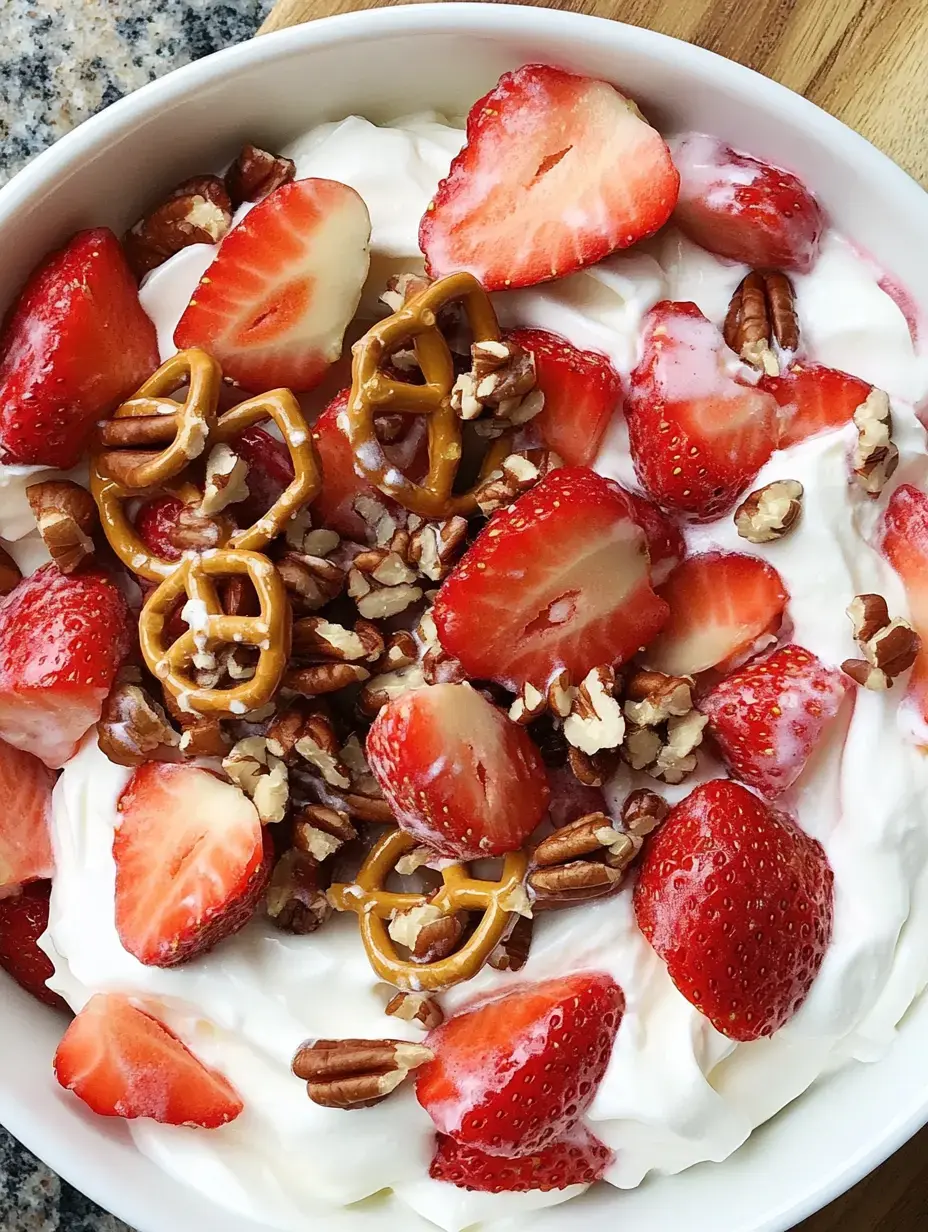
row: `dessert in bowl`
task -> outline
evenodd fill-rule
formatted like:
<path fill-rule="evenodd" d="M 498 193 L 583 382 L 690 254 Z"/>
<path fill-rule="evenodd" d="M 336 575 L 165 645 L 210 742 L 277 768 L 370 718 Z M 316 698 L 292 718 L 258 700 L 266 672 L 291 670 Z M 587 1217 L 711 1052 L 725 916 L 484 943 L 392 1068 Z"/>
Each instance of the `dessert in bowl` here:
<path fill-rule="evenodd" d="M 57 1077 L 98 1111 L 127 1114 L 141 1152 L 241 1215 L 270 1226 L 421 1216 L 446 1228 L 516 1216 L 603 1185 L 558 1213 L 670 1210 L 690 1178 L 640 1181 L 730 1156 L 756 1127 L 827 1072 L 880 1053 L 924 982 L 917 945 L 921 875 L 918 626 L 922 366 L 893 263 L 789 151 L 755 146 L 689 106 L 666 119 L 629 73 L 535 47 L 497 67 L 515 70 L 484 98 L 468 133 L 432 112 L 377 127 L 359 117 L 326 125 L 232 166 L 198 148 L 198 181 L 167 201 L 173 178 L 158 184 L 124 247 L 144 280 L 137 300 L 116 239 L 95 231 L 67 245 L 38 278 L 106 268 L 113 282 L 97 297 L 115 388 L 82 409 L 101 538 L 83 495 L 50 476 L 9 471 L 8 492 L 28 491 L 53 559 L 2 608 L 17 654 L 44 603 L 94 616 L 93 687 L 60 707 L 61 687 L 9 684 L 3 737 L 64 768 L 51 800 L 55 872 L 46 949 L 57 968 L 51 984 L 79 1011 L 58 1052 Z M 18 464 L 72 466 L 80 457 L 50 454 L 51 427 L 34 414 L 18 424 Z M 550 1061 L 559 1046 L 558 1081 L 527 1119 L 512 1112 Z M 6 535 L 28 574 L 37 542 L 11 498 Z M 741 1227 L 776 1226 L 774 1205 L 746 1198 Z M 48 852 L 19 842 L 32 860 L 10 882 L 48 874 Z M 354 383 L 334 361 L 354 317 Z M 60 303 L 45 281 L 20 302 L 23 334 L 32 304 Z M 703 843 L 721 862 L 716 887 L 693 857 Z M 751 925 L 746 901 L 761 897 L 774 919 Z M 35 798 L 47 799 L 51 776 L 31 762 Z M 392 1196 L 345 1215 L 338 1208 L 388 1188 Z M 399 900 L 386 875 L 398 863 L 408 878 Z M 135 627 L 142 651 L 119 678 Z M 129 590 L 130 620 L 114 578 L 139 579 Z M 163 1082 L 153 1103 L 146 1066 Z"/>

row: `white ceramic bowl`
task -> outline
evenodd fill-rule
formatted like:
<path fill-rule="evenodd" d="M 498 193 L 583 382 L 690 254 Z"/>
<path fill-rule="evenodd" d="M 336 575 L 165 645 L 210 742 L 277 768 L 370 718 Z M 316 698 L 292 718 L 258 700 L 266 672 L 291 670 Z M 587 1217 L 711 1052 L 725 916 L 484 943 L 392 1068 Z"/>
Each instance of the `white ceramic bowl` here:
<path fill-rule="evenodd" d="M 528 61 L 547 61 L 613 81 L 634 96 L 658 126 L 718 133 L 733 145 L 792 168 L 819 196 L 835 223 L 928 307 L 928 196 L 896 166 L 857 135 L 804 99 L 734 63 L 651 32 L 583 16 L 534 8 L 456 4 L 390 8 L 339 17 L 281 32 L 214 55 L 145 88 L 91 120 L 37 159 L 0 193 L 0 309 L 7 303 L 35 261 L 78 228 L 105 223 L 120 232 L 164 186 L 232 157 L 244 137 L 274 148 L 316 123 L 357 111 L 376 121 L 428 106 L 460 115 L 506 70 Z M 576 1202 L 531 1216 L 533 1230 L 602 1232 L 620 1224 L 625 1232 L 677 1232 L 683 1220 L 689 1232 L 780 1232 L 828 1202 L 881 1162 L 928 1120 L 928 999 L 910 1010 L 891 1054 L 874 1066 L 855 1065 L 816 1085 L 722 1165 L 706 1165 L 624 1194 L 602 1185 Z M 93 1117 L 55 1085 L 50 1063 L 64 1024 L 4 979 L 0 1011 L 0 1121 L 66 1179 L 142 1232 L 259 1232 L 259 1225 L 221 1210 L 166 1176 L 137 1153 L 122 1125 Z M 357 1209 L 333 1213 L 325 1228 L 387 1232 L 392 1219 Z"/>

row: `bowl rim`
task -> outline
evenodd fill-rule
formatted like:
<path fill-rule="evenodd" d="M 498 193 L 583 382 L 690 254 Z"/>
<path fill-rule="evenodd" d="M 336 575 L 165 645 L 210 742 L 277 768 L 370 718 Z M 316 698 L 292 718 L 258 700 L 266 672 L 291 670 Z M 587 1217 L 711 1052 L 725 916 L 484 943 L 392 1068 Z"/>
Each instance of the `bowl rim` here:
<path fill-rule="evenodd" d="M 111 140 L 131 133 L 141 116 L 157 108 L 163 112 L 219 79 L 287 57 L 349 42 L 356 36 L 450 33 L 496 38 L 536 33 L 563 35 L 566 48 L 600 42 L 608 28 L 607 41 L 621 40 L 628 51 L 642 50 L 679 63 L 710 90 L 717 89 L 720 73 L 738 91 L 775 105 L 790 126 L 805 128 L 821 140 L 834 139 L 864 170 L 866 179 L 882 179 L 886 192 L 915 214 L 924 213 L 928 230 L 928 194 L 914 178 L 859 133 L 800 94 L 749 67 L 707 49 L 660 32 L 598 16 L 528 4 L 465 3 L 416 3 L 362 10 L 316 19 L 257 36 L 182 66 L 132 92 L 71 130 L 24 166 L 0 191 L 0 224 L 52 194 L 64 171 Z M 920 1105 L 896 1122 L 875 1147 L 854 1153 L 841 1171 L 758 1226 L 757 1232 L 784 1232 L 835 1200 L 901 1148 L 928 1120 L 928 1091 Z M 19 1141 L 57 1173 L 108 1211 L 112 1177 L 99 1167 L 90 1178 L 77 1176 L 62 1140 L 55 1149 L 43 1149 L 43 1125 L 26 1104 L 0 1088 L 1 1121 Z M 124 1190 L 118 1216 L 142 1232 L 164 1232 L 151 1223 L 144 1194 Z"/>

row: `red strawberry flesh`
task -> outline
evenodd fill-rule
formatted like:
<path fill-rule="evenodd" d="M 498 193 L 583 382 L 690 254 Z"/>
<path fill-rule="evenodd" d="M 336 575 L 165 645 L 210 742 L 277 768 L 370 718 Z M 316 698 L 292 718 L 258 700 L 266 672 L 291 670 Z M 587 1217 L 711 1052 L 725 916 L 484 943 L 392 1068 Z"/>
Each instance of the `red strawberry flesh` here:
<path fill-rule="evenodd" d="M 255 807 L 238 788 L 197 766 L 149 762 L 136 769 L 119 799 L 120 823 L 114 838 L 113 853 L 116 869 L 116 925 L 123 947 L 146 965 L 171 967 L 206 951 L 250 921 L 267 885 L 272 859 L 272 840 L 263 833 Z"/>
<path fill-rule="evenodd" d="M 541 755 L 526 732 L 469 685 L 439 684 L 404 694 L 382 708 L 368 734 L 366 750 L 369 763 L 400 825 L 431 849 L 448 858 L 467 859 L 519 849 L 544 816 L 550 795 Z"/>
<path fill-rule="evenodd" d="M 427 1044 L 436 1057 L 417 1071 L 416 1095 L 441 1133 L 449 1135 L 459 1143 L 495 1155 L 515 1156 L 542 1150 L 565 1136 L 589 1105 L 604 1074 L 624 1010 L 624 995 L 612 978 L 600 972 L 581 972 L 539 983 L 522 985 L 507 994 L 466 1007 L 428 1035 Z"/>
<path fill-rule="evenodd" d="M 910 484 L 902 484 L 893 491 L 885 511 L 881 527 L 881 550 L 900 577 L 905 587 L 911 621 L 921 638 L 921 647 L 909 680 L 908 695 L 917 707 L 924 722 L 928 724 L 928 495 Z"/>
<path fill-rule="evenodd" d="M 778 447 L 784 449 L 820 432 L 838 428 L 851 421 L 855 410 L 865 401 L 873 387 L 857 377 L 817 364 L 795 364 L 779 377 L 763 377 L 759 386 L 774 397 L 779 407 Z"/>
<path fill-rule="evenodd" d="M 40 759 L 0 740 L 0 793 L 4 806 L 0 821 L 0 898 L 12 888 L 30 882 L 51 877 L 54 865 L 50 834 L 51 802 L 55 776 Z"/>
<path fill-rule="evenodd" d="M 584 467 L 558 469 L 509 507 L 494 516 L 440 589 L 433 612 L 442 647 L 461 662 L 471 678 L 492 679 L 517 690 L 525 681 L 543 689 L 554 673 L 564 667 L 577 682 L 598 665 L 623 663 L 654 638 L 666 619 L 667 607 L 651 588 L 646 542 L 624 490 Z"/>
<path fill-rule="evenodd" d="M 675 807 L 645 848 L 634 893 L 636 917 L 640 930 L 667 965 L 668 973 L 679 990 L 722 1034 L 740 1042 L 772 1035 L 795 1014 L 807 997 L 820 968 L 831 937 L 833 914 L 833 873 L 821 845 L 784 814 L 775 811 L 746 788 L 729 780 L 715 780 L 697 787 Z"/>
<path fill-rule="evenodd" d="M 53 963 L 36 942 L 47 928 L 49 915 L 50 881 L 40 881 L 24 887 L 20 893 L 0 898 L 0 965 L 21 987 L 43 1003 L 54 1008 L 66 1008 L 64 1001 L 45 984 L 54 973 Z"/>
<path fill-rule="evenodd" d="M 7 463 L 37 464 L 66 469 L 76 465 L 86 447 L 95 424 L 148 378 L 159 362 L 155 327 L 139 303 L 137 286 L 116 236 L 104 227 L 77 233 L 64 247 L 50 254 L 31 275 L 9 315 L 0 343 L 0 457 Z"/>
<path fill-rule="evenodd" d="M 562 1190 L 574 1185 L 588 1185 L 600 1180 L 614 1159 L 613 1152 L 582 1126 L 577 1126 L 570 1136 L 533 1153 L 514 1157 L 487 1154 L 474 1147 L 462 1145 L 446 1135 L 439 1135 L 436 1149 L 429 1171 L 431 1177 L 467 1190 L 493 1193 Z"/>
<path fill-rule="evenodd" d="M 839 710 L 849 683 L 839 670 L 828 667 L 801 646 L 789 645 L 725 678 L 699 700 L 699 709 L 709 717 L 709 729 L 734 775 L 772 800 L 793 784 Z"/>
<path fill-rule="evenodd" d="M 56 1052 L 54 1067 L 58 1082 L 77 1096 L 96 1114 L 127 1119 L 148 1118 L 164 1124 L 214 1129 L 233 1121 L 243 1110 L 242 1100 L 223 1076 L 203 1065 L 168 1028 L 118 994 L 99 994 L 91 998 L 70 1025 Z"/>
<path fill-rule="evenodd" d="M 421 222 L 419 240 L 429 273 L 435 277 L 467 269 L 489 290 L 532 285 L 569 274 L 656 232 L 667 220 L 677 199 L 679 177 L 662 136 L 644 120 L 636 105 L 608 84 L 535 63 L 503 75 L 496 87 L 474 105 L 467 119 L 467 144 L 454 160 Z"/>

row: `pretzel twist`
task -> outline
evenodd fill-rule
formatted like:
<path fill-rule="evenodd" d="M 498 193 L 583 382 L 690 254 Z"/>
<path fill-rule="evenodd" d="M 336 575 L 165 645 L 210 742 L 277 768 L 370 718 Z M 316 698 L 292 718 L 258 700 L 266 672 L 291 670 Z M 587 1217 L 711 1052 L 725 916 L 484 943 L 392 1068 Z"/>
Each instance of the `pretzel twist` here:
<path fill-rule="evenodd" d="M 149 597 L 140 615 L 139 628 L 141 651 L 149 670 L 176 696 L 181 709 L 192 713 L 241 715 L 268 703 L 279 688 L 291 649 L 291 611 L 283 583 L 273 563 L 260 553 L 238 549 L 217 549 L 184 559 Z M 192 673 L 194 655 L 212 654 L 226 646 L 247 645 L 260 650 L 254 676 L 230 688 L 200 687 Z M 257 596 L 260 612 L 255 616 L 226 616 L 217 592 L 216 579 L 247 575 Z M 194 611 L 187 606 L 188 632 L 168 646 L 164 644 L 164 627 L 182 596 L 198 606 Z"/>
<path fill-rule="evenodd" d="M 515 901 L 527 871 L 528 858 L 522 851 L 507 853 L 498 882 L 472 878 L 465 864 L 451 864 L 441 871 L 443 885 L 434 895 L 394 892 L 385 888 L 398 860 L 416 845 L 416 839 L 399 828 L 387 832 L 369 852 L 353 884 L 334 884 L 327 893 L 330 901 L 337 911 L 352 911 L 358 915 L 362 942 L 374 972 L 385 981 L 404 991 L 439 991 L 472 978 L 481 969 L 512 923 L 514 913 L 509 904 Z M 430 963 L 415 963 L 400 956 L 388 931 L 388 921 L 397 914 L 428 903 L 448 914 L 463 910 L 483 913 L 478 925 L 454 954 Z"/>
<path fill-rule="evenodd" d="M 475 488 L 463 493 L 452 493 L 462 453 L 461 424 L 450 403 L 455 374 L 451 352 L 437 324 L 438 313 L 454 302 L 462 303 L 475 341 L 499 341 L 500 329 L 489 296 L 471 274 L 460 272 L 433 283 L 372 329 L 355 345 L 352 372 L 352 388 L 346 412 L 347 432 L 354 453 L 356 469 L 374 486 L 412 512 L 427 518 L 445 518 L 455 515 L 468 515 L 477 511 Z M 389 461 L 375 432 L 375 416 L 386 412 L 428 416 L 429 471 L 421 485 L 408 478 Z M 383 365 L 394 353 L 411 342 L 426 383 L 417 385 L 395 380 L 383 372 Z M 510 451 L 510 438 L 504 435 L 489 448 L 480 473 L 483 479 Z"/>

